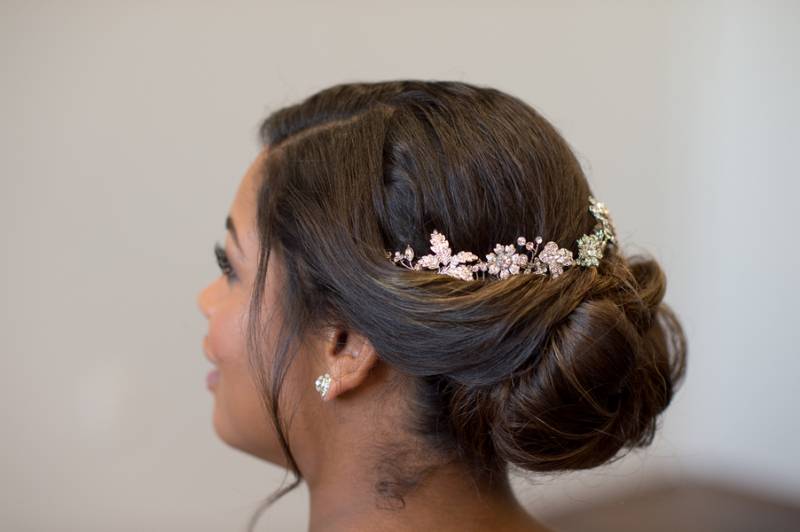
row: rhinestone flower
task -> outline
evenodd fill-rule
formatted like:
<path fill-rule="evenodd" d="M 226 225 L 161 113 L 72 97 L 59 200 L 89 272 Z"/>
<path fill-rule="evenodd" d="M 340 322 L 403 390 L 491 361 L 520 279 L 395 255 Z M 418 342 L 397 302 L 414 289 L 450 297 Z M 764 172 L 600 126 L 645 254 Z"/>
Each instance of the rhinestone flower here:
<path fill-rule="evenodd" d="M 524 267 L 528 261 L 527 255 L 516 253 L 516 248 L 512 245 L 504 245 L 497 244 L 492 253 L 486 255 L 489 273 L 493 275 L 498 275 L 502 280 L 509 276 L 518 274 L 521 266 Z"/>
<path fill-rule="evenodd" d="M 563 273 L 563 268 L 574 264 L 572 251 L 565 248 L 558 248 L 557 244 L 551 241 L 546 244 L 537 258 L 542 263 L 546 265 L 553 277 L 557 277 Z"/>
<path fill-rule="evenodd" d="M 599 261 L 603 256 L 603 251 L 604 243 L 602 237 L 597 234 L 593 234 L 589 235 L 584 235 L 577 241 L 579 249 L 579 254 L 576 261 L 578 265 L 586 267 L 597 266 L 599 265 Z"/>
<path fill-rule="evenodd" d="M 579 250 L 576 262 L 578 265 L 586 267 L 599 266 L 599 260 L 603 258 L 604 251 L 608 243 L 616 243 L 615 233 L 608 209 L 602 202 L 598 202 L 593 196 L 589 197 L 590 205 L 589 210 L 597 221 L 592 234 L 585 234 L 580 237 L 577 242 Z"/>

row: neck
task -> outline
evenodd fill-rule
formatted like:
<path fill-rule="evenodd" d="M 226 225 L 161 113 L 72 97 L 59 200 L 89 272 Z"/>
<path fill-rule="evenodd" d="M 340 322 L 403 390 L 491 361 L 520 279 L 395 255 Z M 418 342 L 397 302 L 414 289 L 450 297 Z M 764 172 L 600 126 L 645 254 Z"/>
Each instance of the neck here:
<path fill-rule="evenodd" d="M 464 468 L 450 464 L 436 468 L 424 477 L 421 482 L 402 495 L 403 501 L 381 497 L 378 492 L 379 481 L 374 472 L 365 471 L 361 476 L 352 471 L 318 478 L 309 484 L 310 502 L 309 532 L 326 532 L 380 530 L 390 531 L 431 530 L 443 531 L 471 529 L 504 530 L 535 530 L 536 523 L 516 500 L 506 475 L 490 488 L 479 488 L 470 478 Z"/>

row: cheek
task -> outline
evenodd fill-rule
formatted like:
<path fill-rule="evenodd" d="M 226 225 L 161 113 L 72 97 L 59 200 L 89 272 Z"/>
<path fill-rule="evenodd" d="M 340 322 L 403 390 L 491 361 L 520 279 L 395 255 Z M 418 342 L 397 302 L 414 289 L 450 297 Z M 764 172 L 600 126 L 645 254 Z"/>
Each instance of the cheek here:
<path fill-rule="evenodd" d="M 236 366 L 246 362 L 246 354 L 245 339 L 246 335 L 245 324 L 246 316 L 242 311 L 240 305 L 231 305 L 227 308 L 222 308 L 209 319 L 209 328 L 208 333 L 210 350 L 221 372 L 228 367 Z"/>
<path fill-rule="evenodd" d="M 220 375 L 219 380 L 213 391 L 214 399 L 214 426 L 220 438 L 233 446 L 254 454 L 268 436 L 268 422 L 265 421 L 259 392 L 251 377 L 246 346 L 246 315 L 242 314 L 241 305 L 236 308 L 221 309 L 209 319 L 208 343 L 211 354 L 215 361 Z"/>
<path fill-rule="evenodd" d="M 213 426 L 219 438 L 232 447 L 281 466 L 288 467 L 273 425 L 268 414 L 264 409 L 260 391 L 251 373 L 246 347 L 246 316 L 238 309 L 222 309 L 209 319 L 209 348 L 219 370 L 220 378 L 213 392 L 214 398 Z"/>

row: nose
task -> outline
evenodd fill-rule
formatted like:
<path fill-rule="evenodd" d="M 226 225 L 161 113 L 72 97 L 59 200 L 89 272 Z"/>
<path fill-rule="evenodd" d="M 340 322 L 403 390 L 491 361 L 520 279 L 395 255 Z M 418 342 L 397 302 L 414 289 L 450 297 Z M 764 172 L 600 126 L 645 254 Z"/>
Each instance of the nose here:
<path fill-rule="evenodd" d="M 197 304 L 200 311 L 205 318 L 209 318 L 211 314 L 210 296 L 211 290 L 211 285 L 208 285 L 199 293 L 196 300 Z"/>

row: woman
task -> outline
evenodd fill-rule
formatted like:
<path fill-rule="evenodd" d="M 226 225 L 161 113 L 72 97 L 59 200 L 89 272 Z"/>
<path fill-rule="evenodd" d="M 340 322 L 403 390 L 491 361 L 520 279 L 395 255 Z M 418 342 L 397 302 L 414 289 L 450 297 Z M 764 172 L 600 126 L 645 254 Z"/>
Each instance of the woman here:
<path fill-rule="evenodd" d="M 592 468 L 625 456 L 620 451 L 650 444 L 659 414 L 667 407 L 685 371 L 686 345 L 680 323 L 662 301 L 666 286 L 664 273 L 650 256 L 623 256 L 607 207 L 593 198 L 586 178 L 566 141 L 546 119 L 520 100 L 497 90 L 458 82 L 407 80 L 336 85 L 270 115 L 260 127 L 264 148 L 244 175 L 228 215 L 225 245 L 214 248 L 223 274 L 202 291 L 197 301 L 209 324 L 203 348 L 215 368 L 208 383 L 215 396 L 214 427 L 220 438 L 233 447 L 291 470 L 297 479 L 271 496 L 253 518 L 304 478 L 310 492 L 309 531 L 546 530 L 516 501 L 507 476 L 516 471 L 551 472 Z"/>

